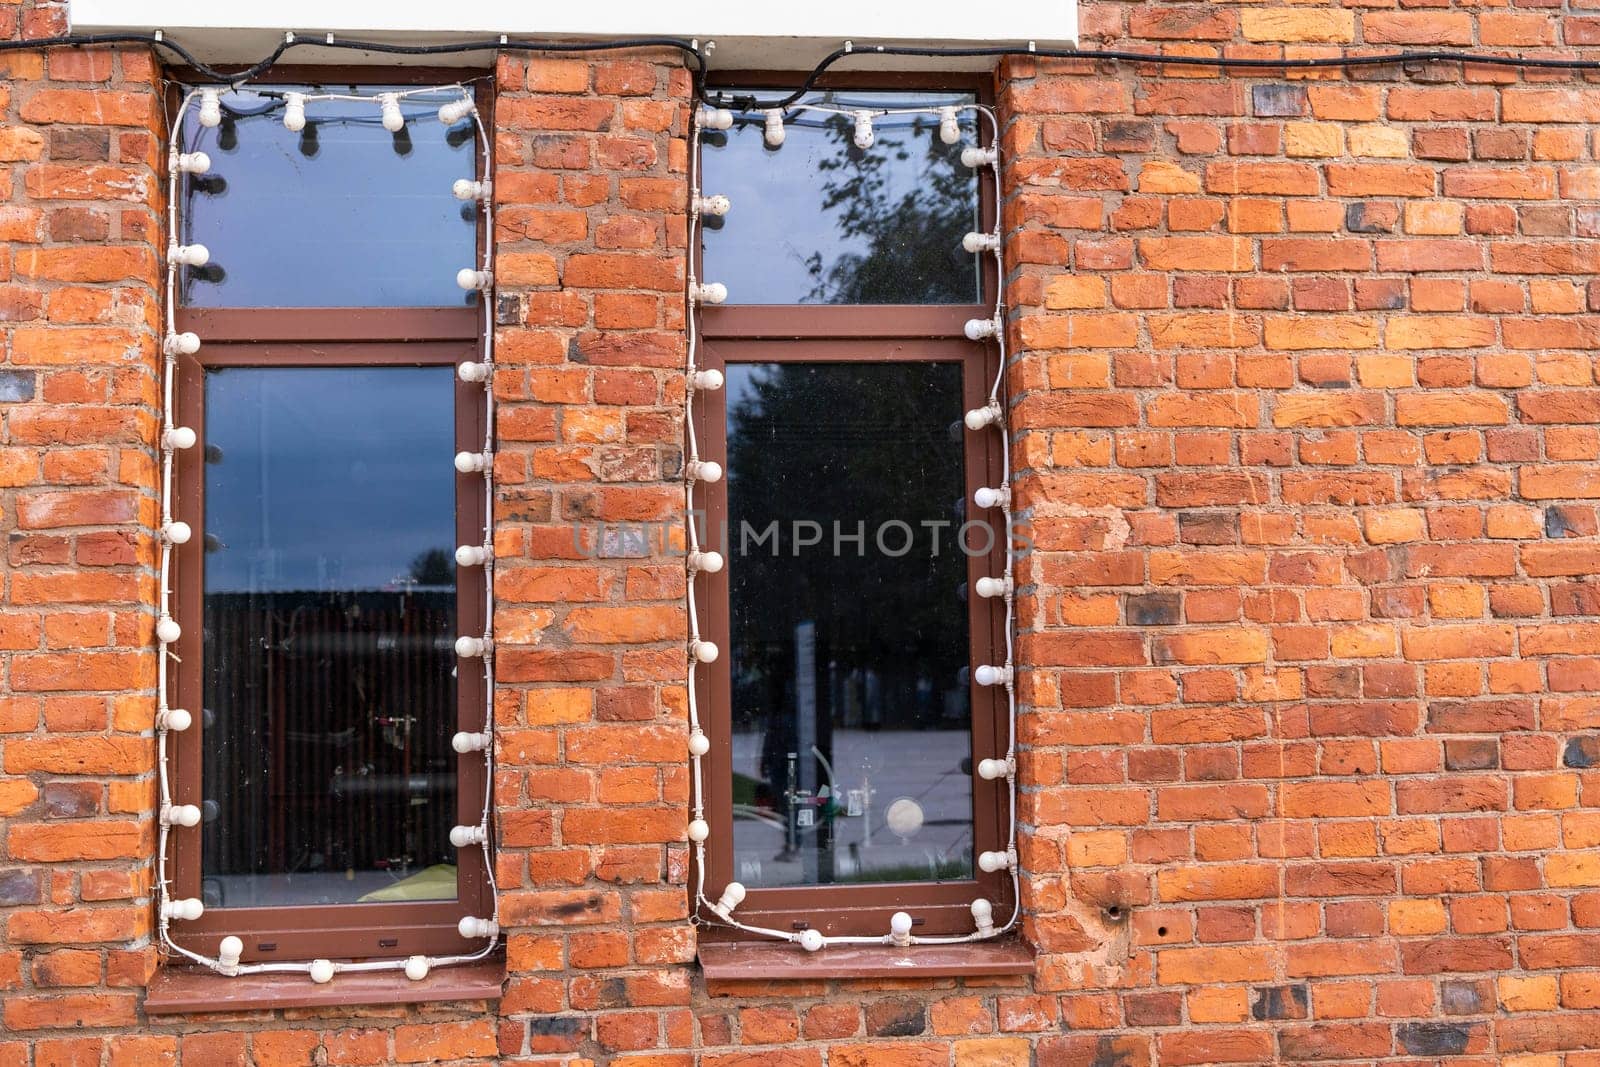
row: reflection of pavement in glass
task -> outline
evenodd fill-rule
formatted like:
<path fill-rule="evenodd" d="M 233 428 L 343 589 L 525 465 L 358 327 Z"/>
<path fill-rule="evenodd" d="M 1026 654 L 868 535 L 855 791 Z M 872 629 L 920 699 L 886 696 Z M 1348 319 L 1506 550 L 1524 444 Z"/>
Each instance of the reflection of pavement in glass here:
<path fill-rule="evenodd" d="M 947 878 L 971 876 L 971 774 L 962 767 L 970 755 L 970 734 L 966 731 L 863 730 L 835 728 L 832 753 L 825 753 L 834 768 L 837 806 L 843 813 L 851 790 L 861 790 L 867 777 L 872 791 L 865 817 L 840 815 L 834 819 L 834 881 L 871 881 L 873 871 L 891 871 L 893 880 L 929 880 L 941 865 Z M 801 830 L 799 854 L 784 858 L 785 812 L 738 807 L 734 822 L 735 878 L 753 886 L 806 884 L 803 858 L 815 849 L 815 830 Z M 736 733 L 732 739 L 733 771 L 760 781 L 761 732 Z M 886 824 L 889 805 L 903 796 L 913 799 L 922 809 L 923 825 L 903 841 Z M 776 803 L 782 806 L 784 782 L 773 783 Z"/>
<path fill-rule="evenodd" d="M 407 877 L 419 874 L 424 868 L 414 867 L 407 871 L 303 871 L 290 874 L 234 875 L 208 875 L 204 878 L 203 899 L 207 908 L 224 907 L 305 906 L 359 902 L 365 894 L 393 887 Z M 431 892 L 415 899 L 450 899 L 454 897 Z"/>

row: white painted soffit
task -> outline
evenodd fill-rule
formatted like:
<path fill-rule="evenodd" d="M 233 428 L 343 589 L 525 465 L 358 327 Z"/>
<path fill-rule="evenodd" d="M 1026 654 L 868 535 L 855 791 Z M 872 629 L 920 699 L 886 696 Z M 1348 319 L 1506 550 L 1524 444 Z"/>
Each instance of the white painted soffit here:
<path fill-rule="evenodd" d="M 835 65 L 836 71 L 910 69 L 985 70 L 995 66 L 994 58 L 973 59 L 873 57 L 871 45 L 882 45 L 1075 47 L 1078 33 L 1076 0 L 1013 0 L 1003 3 L 975 3 L 970 0 L 897 0 L 875 3 L 852 0 L 807 0 L 799 4 L 668 4 L 655 0 L 608 0 L 604 2 L 544 3 L 517 0 L 70 0 L 69 15 L 72 33 L 164 31 L 207 63 L 247 63 L 268 55 L 290 29 L 301 39 L 327 35 L 398 44 L 428 44 L 500 36 L 555 40 L 593 40 L 648 36 L 669 36 L 715 43 L 707 58 L 712 69 L 805 70 L 848 40 L 863 54 Z M 362 63 L 482 66 L 488 55 L 408 57 L 297 47 L 284 60 L 295 63 Z"/>

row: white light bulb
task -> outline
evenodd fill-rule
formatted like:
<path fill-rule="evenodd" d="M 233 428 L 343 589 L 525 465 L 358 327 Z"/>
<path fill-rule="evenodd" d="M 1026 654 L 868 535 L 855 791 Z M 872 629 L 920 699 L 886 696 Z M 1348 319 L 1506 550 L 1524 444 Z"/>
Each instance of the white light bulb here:
<path fill-rule="evenodd" d="M 733 115 L 731 110 L 707 107 L 702 109 L 699 114 L 701 124 L 705 129 L 720 130 L 729 130 L 733 123 Z"/>
<path fill-rule="evenodd" d="M 997 401 L 992 401 L 984 406 L 967 411 L 964 417 L 964 424 L 969 430 L 978 431 L 998 422 L 1003 418 L 1003 412 Z"/>
<path fill-rule="evenodd" d="M 208 172 L 211 166 L 211 158 L 204 152 L 194 152 L 178 154 L 174 161 L 174 167 L 179 173 L 198 174 L 203 174 Z"/>
<path fill-rule="evenodd" d="M 718 194 L 709 196 L 703 196 L 696 198 L 693 205 L 695 212 L 699 214 L 720 217 L 725 216 L 731 209 L 731 201 L 727 196 Z"/>
<path fill-rule="evenodd" d="M 156 724 L 158 728 L 180 733 L 192 726 L 193 718 L 190 712 L 181 708 L 172 708 L 157 713 Z"/>
<path fill-rule="evenodd" d="M 283 124 L 286 129 L 292 132 L 298 132 L 304 130 L 306 123 L 305 109 L 306 103 L 305 95 L 297 92 L 290 92 L 285 94 Z"/>
<path fill-rule="evenodd" d="M 727 884 L 717 903 L 713 906 L 712 910 L 724 919 L 728 919 L 731 913 L 746 897 L 746 888 L 740 883 L 735 881 Z"/>
<path fill-rule="evenodd" d="M 162 526 L 160 533 L 161 539 L 169 544 L 176 545 L 186 544 L 192 538 L 192 528 L 185 522 L 175 520 Z"/>
<path fill-rule="evenodd" d="M 480 473 L 492 466 L 492 454 L 485 452 L 474 452 L 464 451 L 457 454 L 454 459 L 455 469 L 461 474 Z"/>
<path fill-rule="evenodd" d="M 446 126 L 450 126 L 460 122 L 475 111 L 475 103 L 469 95 L 464 95 L 459 99 L 442 105 L 438 112 L 439 121 Z"/>
<path fill-rule="evenodd" d="M 970 168 L 976 168 L 994 165 L 999 157 L 995 148 L 973 147 L 968 147 L 961 152 L 961 163 Z"/>
<path fill-rule="evenodd" d="M 690 480 L 712 483 L 720 481 L 723 475 L 723 469 L 720 464 L 713 461 L 703 461 L 697 460 L 689 463 L 686 468 L 686 474 Z"/>
<path fill-rule="evenodd" d="M 786 138 L 786 130 L 784 124 L 784 114 L 782 109 L 774 108 L 765 111 L 764 130 L 764 142 L 768 147 L 777 148 L 783 144 Z"/>
<path fill-rule="evenodd" d="M 823 934 L 815 929 L 808 929 L 801 932 L 797 941 L 807 952 L 816 952 L 823 948 L 826 940 Z"/>
<path fill-rule="evenodd" d="M 976 590 L 979 596 L 986 598 L 1001 597 L 1013 591 L 1013 579 L 989 577 L 977 579 Z"/>
<path fill-rule="evenodd" d="M 871 147 L 875 139 L 872 122 L 872 117 L 869 111 L 861 110 L 854 113 L 853 143 L 859 149 L 863 151 Z"/>
<path fill-rule="evenodd" d="M 496 936 L 499 929 L 497 922 L 491 919 L 487 919 L 468 916 L 462 918 L 458 923 L 458 934 L 465 939 L 488 938 Z"/>
<path fill-rule="evenodd" d="M 485 828 L 481 825 L 472 826 L 454 826 L 448 835 L 452 845 L 459 849 L 469 847 L 476 844 L 483 844 L 487 837 Z"/>
<path fill-rule="evenodd" d="M 1011 866 L 1011 859 L 1009 853 L 998 851 L 987 851 L 979 854 L 978 863 L 980 869 L 986 873 L 993 873 L 1006 869 Z"/>
<path fill-rule="evenodd" d="M 313 982 L 319 984 L 326 984 L 332 981 L 335 973 L 335 965 L 328 959 L 318 959 L 311 962 L 308 969 L 309 975 Z"/>
<path fill-rule="evenodd" d="M 892 914 L 890 922 L 890 939 L 893 944 L 903 947 L 910 944 L 910 934 L 913 927 L 913 918 L 907 913 L 902 911 Z"/>
<path fill-rule="evenodd" d="M 962 248 L 969 254 L 998 251 L 1000 246 L 1000 239 L 998 234 L 973 231 L 965 234 L 962 240 Z"/>
<path fill-rule="evenodd" d="M 475 658 L 483 656 L 486 652 L 489 646 L 487 641 L 480 637 L 462 636 L 455 643 L 455 651 L 458 657 L 465 658 Z"/>
<path fill-rule="evenodd" d="M 455 734 L 452 739 L 452 749 L 459 754 L 467 754 L 473 752 L 482 751 L 487 748 L 491 738 L 487 732 L 469 732 L 463 731 Z"/>
<path fill-rule="evenodd" d="M 687 836 L 690 842 L 700 843 L 705 841 L 709 836 L 710 831 L 708 823 L 704 820 L 696 819 L 689 823 L 687 829 Z"/>
<path fill-rule="evenodd" d="M 474 383 L 486 381 L 490 373 L 490 367 L 488 363 L 482 362 L 467 361 L 458 365 L 457 372 L 459 379 L 464 382 Z"/>
<path fill-rule="evenodd" d="M 164 432 L 162 442 L 162 448 L 182 450 L 193 447 L 197 441 L 197 434 L 193 429 L 182 426 L 176 426 Z"/>
<path fill-rule="evenodd" d="M 727 299 L 728 292 L 726 286 L 722 283 L 712 282 L 714 283 L 697 284 L 691 285 L 689 293 L 691 301 L 698 304 L 706 304 L 719 305 Z"/>
<path fill-rule="evenodd" d="M 718 658 L 719 652 L 718 646 L 712 642 L 704 640 L 697 640 L 690 643 L 690 655 L 697 661 L 704 664 L 712 663 Z"/>
<path fill-rule="evenodd" d="M 718 573 L 724 568 L 724 559 L 720 553 L 713 551 L 701 551 L 688 554 L 688 566 L 691 571 L 710 573 Z"/>
<path fill-rule="evenodd" d="M 956 144 L 961 138 L 957 109 L 953 107 L 944 107 L 939 109 L 940 120 L 939 125 L 939 138 L 946 145 Z"/>
<path fill-rule="evenodd" d="M 198 114 L 200 124 L 205 127 L 214 128 L 220 125 L 221 119 L 220 91 L 216 89 L 202 89 L 201 94 L 201 102 Z"/>
<path fill-rule="evenodd" d="M 1002 666 L 983 665 L 976 668 L 973 674 L 974 681 L 981 686 L 995 686 L 1011 683 L 1013 674 L 1011 668 Z"/>
<path fill-rule="evenodd" d="M 490 182 L 485 181 L 481 182 L 463 178 L 455 181 L 452 186 L 452 193 L 455 198 L 462 201 L 483 200 L 489 199 L 492 187 Z"/>
<path fill-rule="evenodd" d="M 200 823 L 202 816 L 201 809 L 195 805 L 168 805 L 161 812 L 161 820 L 168 825 L 186 827 L 194 827 Z"/>
<path fill-rule="evenodd" d="M 1009 763 L 1003 759 L 990 759 L 981 760 L 978 766 L 978 774 L 982 779 L 991 781 L 1006 777 L 1009 770 Z"/>
<path fill-rule="evenodd" d="M 709 752 L 711 745 L 709 739 L 705 733 L 697 728 L 691 734 L 688 741 L 688 750 L 692 756 L 704 756 Z"/>
<path fill-rule="evenodd" d="M 979 508 L 988 509 L 1000 507 L 1009 507 L 1011 498 L 1009 487 L 984 487 L 975 491 L 973 495 L 974 502 Z"/>
<path fill-rule="evenodd" d="M 199 351 L 201 344 L 199 336 L 191 331 L 180 333 L 168 333 L 163 340 L 163 354 L 168 356 L 193 355 Z"/>
<path fill-rule="evenodd" d="M 169 920 L 188 921 L 198 920 L 204 912 L 203 902 L 197 898 L 181 898 L 164 902 L 161 909 L 162 917 Z"/>
<path fill-rule="evenodd" d="M 399 96 L 395 93 L 383 93 L 378 96 L 381 114 L 381 122 L 384 128 L 391 132 L 398 132 L 404 127 L 405 121 L 400 106 Z"/>
<path fill-rule="evenodd" d="M 477 290 L 487 290 L 493 287 L 493 274 L 489 271 L 475 270 L 471 268 L 463 268 L 456 274 L 456 282 L 459 288 L 466 291 Z"/>
<path fill-rule="evenodd" d="M 240 961 L 244 947 L 241 939 L 233 934 L 221 939 L 218 950 L 218 961 L 226 969 L 236 968 Z"/>
<path fill-rule="evenodd" d="M 180 639 L 182 631 L 180 625 L 169 615 L 162 614 L 158 619 L 155 629 L 155 634 L 159 642 L 166 644 L 174 643 Z"/>
<path fill-rule="evenodd" d="M 995 337 L 998 333 L 998 323 L 993 319 L 970 319 L 964 324 L 964 334 L 970 341 L 980 341 Z"/>
<path fill-rule="evenodd" d="M 202 244 L 197 244 L 187 245 L 170 245 L 168 249 L 168 258 L 171 263 L 181 266 L 199 267 L 208 263 L 210 254 L 208 248 Z"/>
<path fill-rule="evenodd" d="M 693 376 L 694 386 L 697 390 L 714 391 L 723 387 L 725 380 L 723 373 L 715 369 L 697 371 Z"/>
<path fill-rule="evenodd" d="M 405 976 L 412 981 L 422 981 L 428 976 L 430 969 L 430 961 L 426 956 L 414 955 L 407 959 L 404 969 Z"/>
<path fill-rule="evenodd" d="M 464 545 L 457 548 L 455 554 L 455 559 L 458 565 L 463 567 L 480 566 L 492 558 L 492 547 L 477 545 Z"/>
<path fill-rule="evenodd" d="M 986 935 L 993 933 L 993 910 L 992 905 L 987 899 L 979 898 L 972 902 L 970 909 L 978 932 Z"/>

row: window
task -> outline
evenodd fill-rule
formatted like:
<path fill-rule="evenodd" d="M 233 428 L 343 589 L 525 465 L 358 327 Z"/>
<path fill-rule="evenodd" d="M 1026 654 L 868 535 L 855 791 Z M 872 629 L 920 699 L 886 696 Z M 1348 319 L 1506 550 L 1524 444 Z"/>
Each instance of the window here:
<path fill-rule="evenodd" d="M 400 99 L 405 125 L 391 132 L 373 101 L 307 100 L 301 130 L 285 128 L 285 92 L 374 94 L 408 88 L 299 83 L 222 93 L 220 124 L 204 126 L 194 106 L 184 115 L 184 150 L 210 156 L 209 170 L 181 175 L 179 244 L 206 246 L 208 262 L 178 267 L 176 328 L 201 337 L 199 351 L 179 358 L 174 420 L 197 431 L 198 445 L 177 451 L 172 510 L 194 533 L 173 551 L 174 618 L 182 621 L 170 704 L 190 710 L 192 726 L 168 735 L 173 803 L 200 809 L 199 826 L 171 828 L 168 865 L 173 897 L 201 899 L 203 915 L 170 926 L 176 944 L 215 959 L 221 937 L 239 936 L 248 962 L 473 953 L 486 941 L 461 937 L 458 920 L 490 914 L 488 877 L 481 848 L 453 846 L 452 828 L 480 825 L 488 776 L 482 752 L 456 753 L 454 735 L 484 729 L 485 683 L 479 660 L 457 657 L 456 637 L 485 632 L 485 567 L 457 565 L 456 548 L 484 542 L 485 478 L 452 469 L 453 455 L 485 447 L 485 385 L 458 378 L 457 364 L 482 359 L 479 294 L 456 287 L 456 271 L 479 261 L 479 205 L 452 196 L 452 185 L 480 168 L 471 116 L 444 126 L 437 112 L 461 90 Z M 418 85 L 451 81 L 420 72 Z"/>
<path fill-rule="evenodd" d="M 711 744 L 705 759 L 706 893 L 712 903 L 732 880 L 748 889 L 734 915 L 745 924 L 786 932 L 816 929 L 829 936 L 883 935 L 897 910 L 912 915 L 915 935 L 962 935 L 974 930 L 972 902 L 985 897 L 1004 921 L 1014 896 L 1009 873 L 978 870 L 977 854 L 1009 847 L 1008 783 L 974 774 L 978 761 L 1005 757 L 1010 740 L 1003 688 L 974 684 L 972 666 L 1006 661 L 1001 602 L 968 594 L 979 578 L 1004 573 L 1005 550 L 999 512 L 976 508 L 972 492 L 1001 482 L 1001 437 L 964 429 L 963 412 L 984 406 L 998 367 L 995 347 L 964 338 L 966 321 L 993 317 L 993 258 L 963 251 L 963 236 L 994 227 L 992 194 L 960 152 L 978 142 L 976 114 L 960 111 L 960 142 L 945 143 L 937 112 L 875 116 L 871 147 L 861 149 L 851 115 L 792 110 L 779 148 L 770 144 L 761 111 L 736 112 L 731 129 L 703 133 L 701 193 L 729 196 L 730 212 L 705 218 L 699 279 L 727 284 L 727 303 L 703 308 L 699 367 L 723 372 L 723 388 L 696 392 L 694 416 L 700 457 L 723 465 L 723 479 L 696 482 L 696 506 L 705 510 L 705 543 L 723 554 L 726 566 L 694 578 L 702 632 L 722 653 L 696 675 L 699 715 Z M 804 99 L 842 110 L 959 107 L 977 96 L 940 89 L 827 89 Z M 739 936 L 702 905 L 713 936 Z M 724 102 L 760 93 L 742 86 L 724 90 Z"/>

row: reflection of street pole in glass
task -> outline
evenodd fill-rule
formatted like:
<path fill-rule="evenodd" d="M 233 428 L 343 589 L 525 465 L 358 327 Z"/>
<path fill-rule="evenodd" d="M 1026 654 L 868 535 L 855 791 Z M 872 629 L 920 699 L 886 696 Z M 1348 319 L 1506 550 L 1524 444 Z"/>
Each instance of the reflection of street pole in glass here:
<path fill-rule="evenodd" d="M 794 847 L 798 847 L 798 830 L 803 826 L 813 826 L 817 812 L 810 802 L 817 794 L 816 765 L 811 755 L 817 740 L 817 700 L 815 670 L 816 628 L 814 622 L 806 621 L 795 626 L 795 677 L 796 753 L 790 753 L 791 784 L 798 764 L 798 796 L 791 785 L 791 822 Z M 818 852 L 823 840 L 822 835 L 815 835 L 816 847 L 807 850 L 802 854 L 804 882 L 816 885 L 819 872 Z"/>

